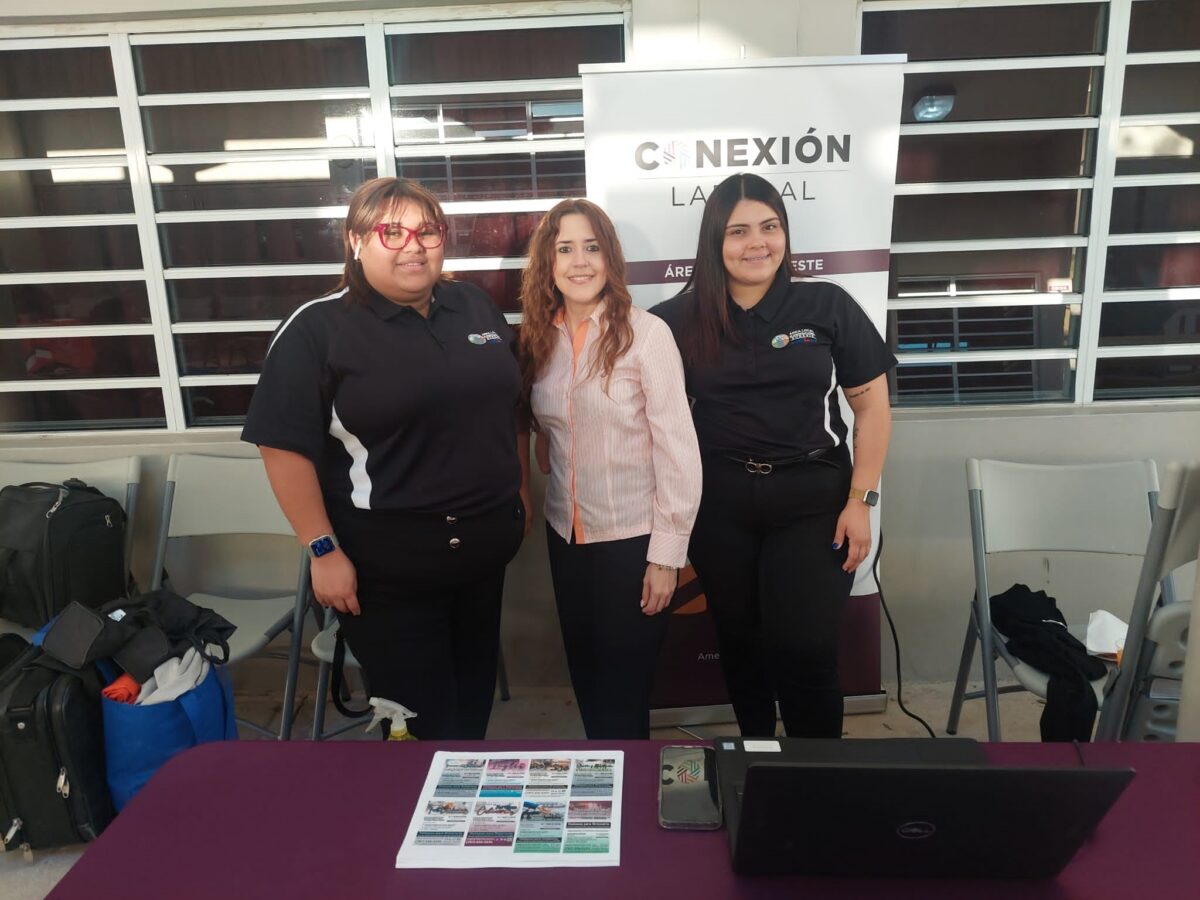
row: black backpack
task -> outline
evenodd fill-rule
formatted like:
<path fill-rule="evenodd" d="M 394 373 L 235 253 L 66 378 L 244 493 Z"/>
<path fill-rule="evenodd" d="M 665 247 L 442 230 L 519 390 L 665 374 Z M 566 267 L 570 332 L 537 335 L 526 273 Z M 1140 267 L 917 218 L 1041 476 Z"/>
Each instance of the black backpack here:
<path fill-rule="evenodd" d="M 120 503 L 77 479 L 69 479 L 62 484 L 32 483 L 0 488 L 0 617 L 38 629 L 74 600 L 90 608 L 127 595 L 127 579 L 124 559 L 125 515 Z"/>

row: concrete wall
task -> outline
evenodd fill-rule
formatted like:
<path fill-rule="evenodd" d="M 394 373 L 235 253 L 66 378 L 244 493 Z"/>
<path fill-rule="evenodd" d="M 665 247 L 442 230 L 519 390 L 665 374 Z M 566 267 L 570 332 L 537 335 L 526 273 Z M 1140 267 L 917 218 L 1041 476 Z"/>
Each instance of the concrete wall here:
<path fill-rule="evenodd" d="M 839 55 L 857 53 L 857 0 L 691 0 L 633 0 L 631 28 L 633 39 L 629 59 L 640 61 L 694 60 Z"/>

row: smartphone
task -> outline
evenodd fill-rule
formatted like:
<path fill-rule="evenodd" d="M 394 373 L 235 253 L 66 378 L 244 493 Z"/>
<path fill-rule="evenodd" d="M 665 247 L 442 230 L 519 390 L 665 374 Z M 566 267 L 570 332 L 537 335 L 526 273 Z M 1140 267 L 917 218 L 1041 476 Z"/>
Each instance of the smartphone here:
<path fill-rule="evenodd" d="M 660 755 L 659 820 L 661 827 L 668 829 L 695 830 L 714 830 L 720 828 L 722 819 L 719 785 L 716 772 L 715 753 L 711 747 L 691 746 L 669 746 L 662 748 Z"/>

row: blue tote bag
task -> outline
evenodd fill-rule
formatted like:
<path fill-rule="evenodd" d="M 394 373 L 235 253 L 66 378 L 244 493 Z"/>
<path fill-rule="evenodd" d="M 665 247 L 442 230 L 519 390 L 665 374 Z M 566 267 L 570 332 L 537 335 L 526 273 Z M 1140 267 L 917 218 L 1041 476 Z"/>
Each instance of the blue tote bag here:
<path fill-rule="evenodd" d="M 224 666 L 213 665 L 201 683 L 176 699 L 152 705 L 137 705 L 102 699 L 107 778 L 115 807 L 119 811 L 165 762 L 178 753 L 205 742 L 237 739 L 231 680 Z"/>

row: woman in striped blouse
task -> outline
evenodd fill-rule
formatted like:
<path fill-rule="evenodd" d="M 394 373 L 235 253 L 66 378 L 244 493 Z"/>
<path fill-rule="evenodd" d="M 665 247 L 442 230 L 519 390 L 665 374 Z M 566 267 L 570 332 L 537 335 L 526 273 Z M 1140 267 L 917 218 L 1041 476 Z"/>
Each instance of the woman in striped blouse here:
<path fill-rule="evenodd" d="M 551 573 L 572 683 L 588 739 L 632 739 L 649 737 L 649 697 L 657 658 L 668 620 L 663 613 L 673 595 L 700 499 L 701 469 L 697 441 L 685 392 L 682 361 L 669 328 L 660 320 L 633 305 L 625 281 L 624 258 L 611 221 L 599 207 L 585 200 L 564 200 L 542 219 L 531 240 L 529 264 L 522 279 L 523 320 L 519 340 L 525 394 L 548 455 L 539 453 L 539 465 L 549 477 L 545 508 Z"/>

